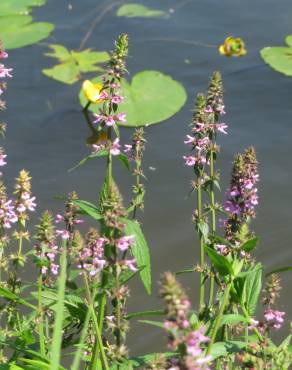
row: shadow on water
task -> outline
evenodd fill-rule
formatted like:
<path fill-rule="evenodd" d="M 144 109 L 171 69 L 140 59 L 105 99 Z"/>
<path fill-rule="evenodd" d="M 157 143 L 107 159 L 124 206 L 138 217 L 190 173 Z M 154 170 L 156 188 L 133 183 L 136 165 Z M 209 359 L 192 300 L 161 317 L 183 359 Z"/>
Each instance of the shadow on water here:
<path fill-rule="evenodd" d="M 269 270 L 277 266 L 291 264 L 291 213 L 292 197 L 291 190 L 292 174 L 290 160 L 292 156 L 291 94 L 292 80 L 273 71 L 264 65 L 259 56 L 259 50 L 266 45 L 281 44 L 284 36 L 291 33 L 291 21 L 292 5 L 289 0 L 267 1 L 263 12 L 261 0 L 254 0 L 252 4 L 236 0 L 206 1 L 166 1 L 142 0 L 146 5 L 172 11 L 168 19 L 115 18 L 114 12 L 119 1 L 100 3 L 94 0 L 70 1 L 49 0 L 47 6 L 35 11 L 38 19 L 50 21 L 56 24 L 56 30 L 47 42 L 63 44 L 72 49 L 78 49 L 80 45 L 101 50 L 110 50 L 114 39 L 120 32 L 128 32 L 130 39 L 130 56 L 127 67 L 132 74 L 144 69 L 156 69 L 172 76 L 183 83 L 189 94 L 188 104 L 175 116 L 162 124 L 147 129 L 148 150 L 145 157 L 145 166 L 148 179 L 145 211 L 140 217 L 151 249 L 154 289 L 153 297 L 147 297 L 140 283 L 136 280 L 132 285 L 129 311 L 160 307 L 157 282 L 162 271 L 187 269 L 196 263 L 199 249 L 195 244 L 191 214 L 194 207 L 194 198 L 186 198 L 192 173 L 183 164 L 182 157 L 185 153 L 183 142 L 190 120 L 194 94 L 207 87 L 209 75 L 216 69 L 222 70 L 225 84 L 226 121 L 229 125 L 229 135 L 221 139 L 222 190 L 227 186 L 233 154 L 255 144 L 260 162 L 261 185 L 259 190 L 260 204 L 255 228 L 262 239 L 256 255 Z M 6 144 L 9 160 L 9 165 L 6 174 L 10 186 L 19 169 L 27 168 L 33 176 L 33 186 L 40 210 L 51 208 L 55 211 L 62 209 L 62 204 L 53 198 L 75 189 L 82 198 L 94 201 L 103 178 L 103 168 L 99 161 L 91 162 L 71 173 L 66 172 L 89 152 L 84 142 L 89 133 L 80 111 L 77 96 L 80 82 L 71 87 L 62 85 L 43 76 L 40 69 L 49 66 L 51 61 L 42 56 L 47 51 L 45 43 L 11 52 L 9 61 L 14 70 L 14 78 L 10 83 L 7 95 L 8 109 L 4 116 L 9 125 Z M 145 353 L 163 348 L 165 343 L 158 329 L 135 323 L 129 341 L 133 353 Z M 216 47 L 204 47 L 218 45 L 230 34 L 241 37 L 247 42 L 248 55 L 241 59 L 229 59 L 219 56 Z M 280 302 L 280 309 L 292 307 L 288 293 L 292 278 L 290 273 L 283 276 L 283 292 Z M 125 194 L 129 193 L 131 183 L 122 168 L 116 168 L 116 175 Z M 182 279 L 190 287 L 195 279 L 191 274 Z M 131 131 L 126 129 L 121 131 L 124 142 L 128 140 Z M 198 289 L 197 281 L 194 289 L 187 289 L 192 298 Z M 287 312 L 287 319 L 292 317 Z"/>

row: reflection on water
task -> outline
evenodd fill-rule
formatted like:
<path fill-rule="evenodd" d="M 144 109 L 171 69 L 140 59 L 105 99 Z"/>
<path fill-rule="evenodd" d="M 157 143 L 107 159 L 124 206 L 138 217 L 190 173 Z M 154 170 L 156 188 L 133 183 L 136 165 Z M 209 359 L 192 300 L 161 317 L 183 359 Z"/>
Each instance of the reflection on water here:
<path fill-rule="evenodd" d="M 291 191 L 292 173 L 289 161 L 292 156 L 291 94 L 292 80 L 273 71 L 263 64 L 259 56 L 259 49 L 268 45 L 280 45 L 285 35 L 291 33 L 292 4 L 289 0 L 266 1 L 264 12 L 261 0 L 255 0 L 251 3 L 237 0 L 205 1 L 146 0 L 142 2 L 149 6 L 174 10 L 169 19 L 137 19 L 115 18 L 113 12 L 117 2 L 86 0 L 59 1 L 50 0 L 47 6 L 36 11 L 39 19 L 56 23 L 56 30 L 48 42 L 64 44 L 69 48 L 78 48 L 94 21 L 96 26 L 85 41 L 85 47 L 94 47 L 100 50 L 111 50 L 113 41 L 120 32 L 127 32 L 130 37 L 130 55 L 128 67 L 132 74 L 144 69 L 156 69 L 172 76 L 183 83 L 189 94 L 188 103 L 179 114 L 162 124 L 147 128 L 148 149 L 145 158 L 145 171 L 148 178 L 145 213 L 140 217 L 151 249 L 153 269 L 154 292 L 152 298 L 147 298 L 139 281 L 133 283 L 129 311 L 159 307 L 157 282 L 162 271 L 188 268 L 195 263 L 198 256 L 198 247 L 193 240 L 193 226 L 191 222 L 191 214 L 194 207 L 194 198 L 187 197 L 192 171 L 184 167 L 182 157 L 186 150 L 182 141 L 188 130 L 194 94 L 206 88 L 209 77 L 215 68 L 223 72 L 227 113 L 226 121 L 230 126 L 230 135 L 221 138 L 222 151 L 220 159 L 224 189 L 228 182 L 233 154 L 252 144 L 256 147 L 260 163 L 261 184 L 259 189 L 260 199 L 256 229 L 262 239 L 256 255 L 269 269 L 278 266 L 291 265 L 291 216 L 292 196 Z M 40 211 L 49 207 L 54 211 L 59 210 L 63 204 L 52 198 L 75 189 L 82 198 L 94 201 L 103 178 L 103 161 L 93 161 L 71 173 L 66 172 L 89 152 L 84 142 L 89 133 L 79 109 L 77 94 L 81 84 L 66 86 L 50 80 L 41 74 L 41 69 L 49 66 L 51 60 L 42 57 L 47 48 L 43 44 L 10 52 L 10 62 L 15 71 L 6 96 L 9 108 L 4 115 L 9 125 L 5 144 L 8 153 L 9 163 L 6 174 L 10 186 L 19 169 L 24 168 L 29 169 L 33 177 L 33 188 L 38 200 Z M 142 324 L 135 324 L 129 341 L 134 353 L 144 353 L 161 348 L 165 343 L 159 336 L 159 330 Z M 241 59 L 228 59 L 220 56 L 212 45 L 219 45 L 228 34 L 242 37 L 247 43 L 248 55 Z M 292 275 L 287 273 L 282 275 L 284 287 L 279 309 L 292 307 L 288 293 Z M 116 167 L 115 172 L 125 196 L 130 193 L 131 183 L 124 168 Z M 182 279 L 191 288 L 194 278 L 192 274 Z M 131 131 L 122 129 L 122 137 L 125 143 Z M 195 292 L 189 288 L 189 293 L 192 297 Z"/>

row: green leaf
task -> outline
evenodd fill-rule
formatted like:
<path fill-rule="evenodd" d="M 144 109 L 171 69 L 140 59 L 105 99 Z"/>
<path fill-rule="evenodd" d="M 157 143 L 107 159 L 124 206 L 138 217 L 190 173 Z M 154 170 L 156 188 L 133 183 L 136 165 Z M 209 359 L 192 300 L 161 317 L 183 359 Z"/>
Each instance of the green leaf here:
<path fill-rule="evenodd" d="M 69 169 L 69 173 L 70 172 L 74 170 L 79 167 L 85 163 L 89 160 L 99 157 L 103 157 L 107 155 L 108 153 L 109 152 L 105 149 L 103 149 L 95 153 L 93 153 L 84 158 L 73 167 L 74 168 Z"/>
<path fill-rule="evenodd" d="M 62 336 L 63 330 L 64 310 L 65 304 L 64 306 L 65 294 L 66 281 L 67 273 L 67 249 L 65 242 L 63 244 L 63 250 L 60 261 L 60 272 L 58 280 L 57 306 L 56 314 L 55 317 L 53 335 L 51 348 L 51 352 L 53 355 L 51 358 L 49 370 L 55 370 L 59 368 L 61 353 Z"/>
<path fill-rule="evenodd" d="M 149 310 L 145 311 L 129 313 L 126 318 L 129 320 L 135 318 L 149 316 L 161 316 L 165 314 L 164 310 Z"/>
<path fill-rule="evenodd" d="M 224 256 L 219 254 L 214 250 L 207 246 L 205 248 L 208 255 L 211 261 L 214 266 L 218 271 L 220 275 L 224 276 L 229 274 L 231 275 L 233 274 L 233 270 L 231 265 L 229 261 Z"/>
<path fill-rule="evenodd" d="M 275 70 L 284 74 L 288 76 L 292 76 L 292 47 L 264 47 L 260 52 L 261 56 L 267 64 L 268 64 Z"/>
<path fill-rule="evenodd" d="M 241 245 L 240 249 L 245 250 L 243 251 L 249 252 L 253 250 L 256 246 L 258 242 L 259 238 L 258 237 L 254 237 L 256 238 L 253 238 L 247 241 Z"/>
<path fill-rule="evenodd" d="M 208 223 L 203 221 L 200 221 L 197 226 L 198 226 L 198 229 L 202 235 L 205 242 L 208 240 L 209 228 Z"/>
<path fill-rule="evenodd" d="M 164 356 L 162 357 L 169 358 L 176 357 L 177 355 L 177 353 L 171 352 L 167 352 L 163 353 L 153 353 L 141 356 L 134 357 L 130 358 L 130 360 L 133 365 L 135 369 L 139 369 L 143 368 L 148 364 L 152 362 L 159 357 Z"/>
<path fill-rule="evenodd" d="M 146 290 L 148 294 L 151 294 L 151 266 L 149 249 L 146 241 L 140 226 L 138 222 L 134 220 L 122 219 L 122 222 L 126 224 L 125 231 L 126 235 L 135 235 L 135 241 L 131 248 L 132 253 L 135 258 L 138 268 L 144 267 L 140 272 L 140 276 Z"/>
<path fill-rule="evenodd" d="M 16 14 L 26 14 L 31 11 L 31 7 L 44 5 L 46 2 L 46 0 L 1 0 L 0 7 L 0 12 L 1 16 L 4 16 Z"/>
<path fill-rule="evenodd" d="M 257 305 L 258 299 L 261 291 L 262 283 L 262 267 L 260 263 L 254 267 L 254 269 L 249 272 L 245 279 L 244 284 L 242 296 L 243 303 L 245 306 L 250 316 L 251 315 L 252 316 L 255 312 Z"/>
<path fill-rule="evenodd" d="M 125 167 L 126 169 L 130 170 L 130 166 L 128 158 L 125 154 L 122 153 L 118 155 L 117 158 Z"/>
<path fill-rule="evenodd" d="M 179 111 L 185 103 L 187 98 L 186 92 L 183 86 L 172 78 L 157 71 L 143 71 L 136 74 L 133 78 L 130 85 L 126 80 L 122 80 L 121 87 L 121 92 L 125 99 L 119 106 L 119 112 L 127 112 L 127 122 L 118 124 L 127 127 L 135 127 L 156 124 L 169 118 Z M 81 105 L 85 107 L 88 102 L 81 89 L 79 96 Z M 91 104 L 89 108 L 92 112 L 99 113 L 100 104 Z M 91 81 L 94 82 L 99 81 L 99 77 Z"/>
<path fill-rule="evenodd" d="M 103 71 L 103 68 L 97 65 L 98 64 L 107 62 L 109 59 L 109 54 L 106 52 L 101 52 L 91 51 L 91 49 L 87 49 L 83 51 L 69 51 L 65 46 L 57 44 L 50 44 L 49 46 L 52 51 L 45 54 L 47 56 L 57 59 L 60 63 L 51 68 L 43 69 L 43 73 L 47 76 L 61 82 L 68 84 L 72 84 L 77 81 L 81 79 L 81 74 L 91 72 Z"/>
<path fill-rule="evenodd" d="M 0 296 L 17 303 L 33 309 L 35 310 L 39 309 L 37 307 L 31 304 L 25 300 L 21 298 L 14 293 L 7 289 L 0 287 Z"/>
<path fill-rule="evenodd" d="M 235 353 L 240 352 L 243 348 L 247 347 L 245 342 L 237 341 L 227 341 L 225 342 L 218 342 L 214 344 L 213 345 L 210 354 L 212 356 L 212 360 L 214 360 L 220 357 L 223 357 L 230 353 Z"/>
<path fill-rule="evenodd" d="M 151 9 L 143 5 L 134 3 L 128 3 L 130 4 L 125 4 L 120 7 L 117 11 L 117 16 L 122 17 L 132 18 L 135 17 L 163 17 L 167 15 L 167 13 L 163 11 Z"/>
<path fill-rule="evenodd" d="M 138 322 L 147 324 L 158 327 L 164 329 L 164 324 L 161 322 L 150 320 L 138 320 Z"/>
<path fill-rule="evenodd" d="M 225 314 L 227 315 L 223 315 L 220 325 L 222 326 L 225 325 L 235 325 L 239 323 L 247 323 L 250 321 L 243 316 L 239 314 Z"/>
<path fill-rule="evenodd" d="M 193 269 L 188 269 L 182 270 L 175 272 L 175 275 L 180 275 L 188 273 L 193 273 L 195 270 L 195 268 L 191 268 Z"/>
<path fill-rule="evenodd" d="M 68 84 L 72 84 L 78 81 L 80 77 L 79 71 L 77 65 L 72 61 L 70 61 L 65 63 L 59 64 L 51 68 L 45 69 L 42 70 L 43 74 L 58 81 Z M 74 168 L 79 167 L 82 163 L 74 167 Z"/>
<path fill-rule="evenodd" d="M 290 47 L 292 47 L 292 35 L 287 35 L 285 38 L 285 40 L 286 44 Z"/>
<path fill-rule="evenodd" d="M 13 23 L 7 28 L 0 30 L 0 37 L 4 44 L 6 49 L 13 49 L 34 44 L 48 37 L 54 29 L 54 25 L 50 23 L 44 22 L 34 22 L 36 23 L 25 24 L 21 26 L 17 23 Z M 16 21 L 19 22 L 19 20 Z"/>
<path fill-rule="evenodd" d="M 283 267 L 277 268 L 271 271 L 265 275 L 267 277 L 271 275 L 272 274 L 282 272 L 292 271 L 292 266 L 285 266 L 287 267 Z"/>
<path fill-rule="evenodd" d="M 81 210 L 87 215 L 98 221 L 102 219 L 102 216 L 99 211 L 98 207 L 91 203 L 83 200 L 73 200 L 73 203 L 80 207 Z"/>

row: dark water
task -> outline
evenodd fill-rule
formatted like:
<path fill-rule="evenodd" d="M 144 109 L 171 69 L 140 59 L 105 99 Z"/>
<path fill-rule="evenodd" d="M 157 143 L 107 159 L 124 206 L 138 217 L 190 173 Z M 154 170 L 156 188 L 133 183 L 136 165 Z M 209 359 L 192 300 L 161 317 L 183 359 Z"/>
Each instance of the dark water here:
<path fill-rule="evenodd" d="M 194 198 L 187 198 L 192 171 L 183 165 L 182 157 L 186 151 L 183 142 L 190 120 L 194 94 L 207 88 L 209 77 L 215 69 L 221 70 L 224 78 L 226 110 L 226 121 L 229 125 L 229 135 L 222 137 L 220 142 L 222 149 L 220 160 L 224 190 L 228 182 L 233 155 L 252 144 L 256 147 L 260 164 L 260 203 L 255 229 L 262 238 L 256 256 L 270 270 L 275 267 L 292 264 L 291 242 L 292 238 L 291 218 L 292 198 L 291 190 L 292 174 L 290 160 L 292 153 L 292 118 L 291 101 L 292 79 L 275 72 L 262 62 L 258 52 L 264 46 L 281 45 L 285 36 L 291 33 L 292 3 L 287 0 L 272 1 L 248 0 L 195 1 L 143 0 L 143 4 L 165 10 L 174 9 L 169 19 L 128 19 L 114 17 L 115 4 L 109 1 L 85 0 L 48 0 L 47 6 L 35 11 L 37 19 L 56 23 L 56 30 L 46 42 L 63 44 L 69 48 L 77 49 L 93 21 L 99 20 L 85 46 L 108 51 L 119 33 L 128 32 L 130 39 L 130 56 L 127 69 L 133 74 L 144 69 L 155 69 L 171 75 L 186 87 L 189 97 L 187 104 L 177 115 L 162 124 L 147 128 L 147 151 L 144 165 L 148 179 L 145 212 L 140 218 L 151 249 L 154 287 L 153 297 L 147 297 L 140 282 L 133 283 L 129 311 L 156 308 L 160 306 L 157 281 L 164 270 L 175 271 L 193 266 L 198 259 L 198 247 L 194 242 L 191 214 L 194 207 Z M 51 61 L 42 55 L 47 51 L 46 44 L 10 51 L 9 63 L 14 69 L 14 77 L 11 81 L 6 96 L 9 109 L 5 114 L 8 130 L 5 146 L 8 154 L 9 164 L 5 173 L 8 184 L 12 187 L 13 179 L 21 168 L 27 168 L 33 177 L 33 188 L 38 200 L 39 211 L 49 208 L 56 212 L 62 210 L 62 203 L 52 198 L 56 195 L 64 195 L 75 188 L 81 198 L 95 201 L 103 178 L 103 168 L 99 161 L 89 163 L 72 173 L 66 171 L 87 154 L 85 139 L 89 133 L 80 111 L 77 95 L 80 82 L 71 87 L 52 81 L 41 74 L 41 69 L 49 66 Z M 142 324 L 134 324 L 129 343 L 133 353 L 145 353 L 163 348 L 164 341 L 157 330 Z M 216 48 L 197 46 L 196 42 L 218 46 L 228 35 L 241 36 L 246 42 L 249 54 L 241 59 L 228 59 L 218 55 Z M 283 289 L 278 309 L 287 310 L 287 318 L 291 319 L 290 287 L 292 274 L 286 273 L 282 275 Z M 117 167 L 114 171 L 124 193 L 129 194 L 132 182 L 123 168 Z M 182 278 L 190 295 L 194 297 L 193 276 Z M 124 129 L 121 133 L 125 143 L 131 131 Z"/>

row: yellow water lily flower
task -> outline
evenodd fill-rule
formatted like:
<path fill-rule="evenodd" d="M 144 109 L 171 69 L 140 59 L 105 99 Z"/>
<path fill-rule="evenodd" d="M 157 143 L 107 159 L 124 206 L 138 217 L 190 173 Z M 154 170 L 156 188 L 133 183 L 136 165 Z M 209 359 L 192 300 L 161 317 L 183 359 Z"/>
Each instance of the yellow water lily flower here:
<path fill-rule="evenodd" d="M 99 103 L 103 101 L 104 99 L 104 95 L 101 91 L 103 86 L 99 83 L 92 83 L 91 81 L 87 80 L 86 80 L 83 82 L 82 89 L 87 99 L 92 103 Z"/>
<path fill-rule="evenodd" d="M 230 36 L 225 39 L 224 44 L 223 44 L 219 46 L 219 53 L 228 57 L 234 56 L 239 57 L 244 56 L 247 52 L 246 50 L 244 41 L 240 38 L 235 38 L 231 36 Z"/>

